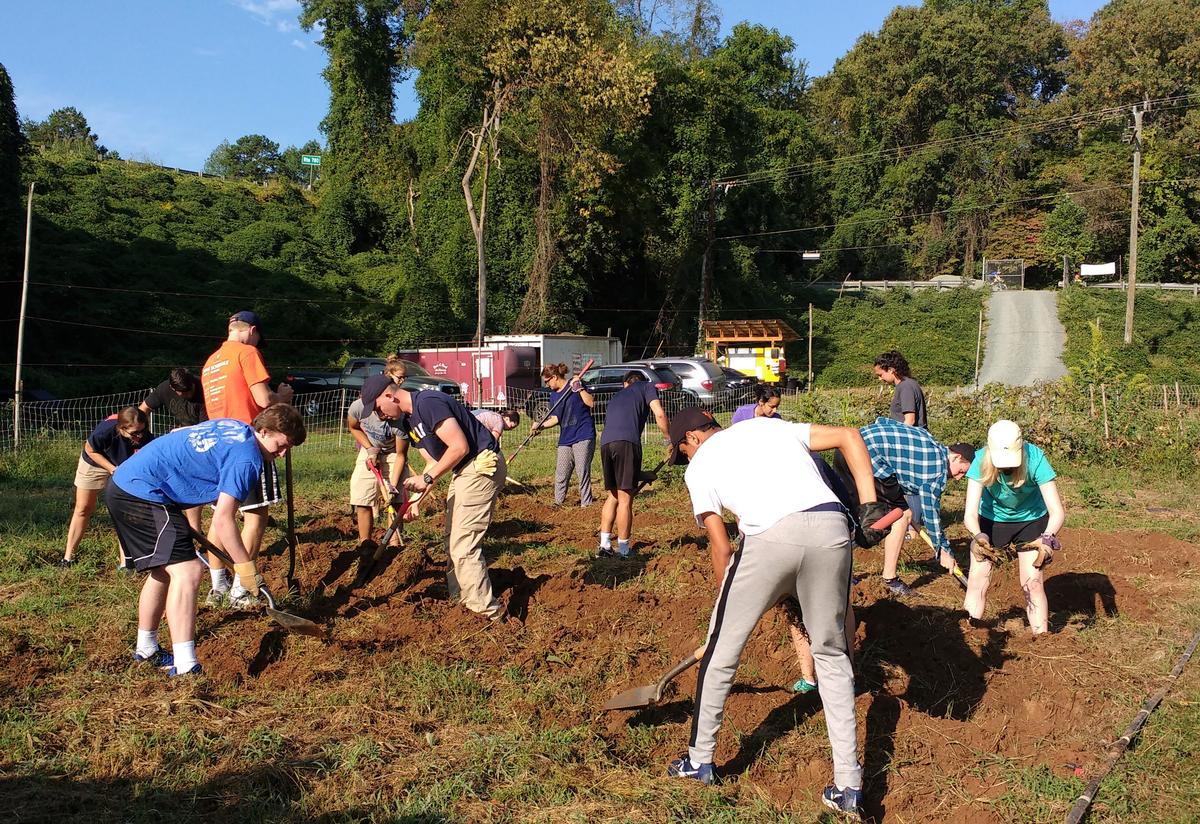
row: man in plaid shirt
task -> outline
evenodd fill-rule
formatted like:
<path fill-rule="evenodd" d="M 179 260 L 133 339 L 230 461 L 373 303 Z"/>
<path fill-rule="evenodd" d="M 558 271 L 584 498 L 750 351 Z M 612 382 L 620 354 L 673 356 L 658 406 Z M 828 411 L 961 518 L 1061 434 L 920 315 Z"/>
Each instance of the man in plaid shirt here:
<path fill-rule="evenodd" d="M 905 534 L 911 522 L 911 513 L 904 495 L 913 495 L 919 499 L 929 540 L 942 566 L 952 573 L 961 585 L 965 585 L 965 577 L 954 560 L 940 522 L 940 498 L 949 480 L 963 478 L 974 459 L 975 447 L 965 443 L 956 443 L 947 447 L 937 442 L 927 430 L 882 417 L 859 430 L 870 455 L 879 499 L 904 510 L 904 516 L 894 523 L 884 542 L 883 582 L 891 592 L 902 597 L 912 595 L 912 590 L 897 577 L 896 569 Z M 836 456 L 834 466 L 841 475 L 840 456 Z"/>

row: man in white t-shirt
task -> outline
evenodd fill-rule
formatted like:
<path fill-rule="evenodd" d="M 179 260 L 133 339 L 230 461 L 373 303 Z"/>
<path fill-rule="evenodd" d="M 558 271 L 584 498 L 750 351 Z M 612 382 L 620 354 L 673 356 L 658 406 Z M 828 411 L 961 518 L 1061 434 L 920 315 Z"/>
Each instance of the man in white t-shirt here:
<path fill-rule="evenodd" d="M 673 416 L 670 426 L 673 464 L 689 464 L 685 476 L 696 520 L 707 531 L 718 595 L 711 617 L 706 650 L 699 669 L 689 752 L 669 766 L 667 774 L 711 782 L 717 733 L 743 647 L 762 615 L 788 594 L 799 602 L 814 654 L 819 689 L 834 759 L 834 782 L 822 793 L 825 805 L 842 812 L 861 816 L 862 769 L 857 752 L 853 673 L 844 628 L 851 568 L 852 532 L 849 515 L 820 472 L 813 452 L 836 448 L 843 452 L 862 502 L 857 517 L 869 542 L 878 542 L 887 531 L 871 527 L 891 510 L 877 501 L 870 459 L 858 429 L 786 422 L 780 419 L 755 418 L 724 431 L 706 412 L 690 407 Z M 737 517 L 741 541 L 737 552 L 731 545 L 722 512 L 727 510 Z"/>

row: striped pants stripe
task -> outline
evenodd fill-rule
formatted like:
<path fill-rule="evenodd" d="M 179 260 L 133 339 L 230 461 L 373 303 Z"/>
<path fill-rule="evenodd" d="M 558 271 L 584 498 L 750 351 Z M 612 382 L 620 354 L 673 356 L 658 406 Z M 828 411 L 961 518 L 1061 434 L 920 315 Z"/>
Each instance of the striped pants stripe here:
<path fill-rule="evenodd" d="M 557 449 L 554 494 L 555 503 L 560 505 L 564 503 L 572 472 L 578 471 L 580 506 L 590 506 L 594 501 L 592 493 L 590 471 L 595 448 L 595 439 L 576 442 L 568 446 L 559 445 Z"/>

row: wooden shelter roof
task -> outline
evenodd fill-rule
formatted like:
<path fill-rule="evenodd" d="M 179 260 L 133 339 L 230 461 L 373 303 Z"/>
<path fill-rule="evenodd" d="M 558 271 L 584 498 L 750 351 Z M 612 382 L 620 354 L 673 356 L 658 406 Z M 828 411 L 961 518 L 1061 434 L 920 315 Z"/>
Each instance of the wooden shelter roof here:
<path fill-rule="evenodd" d="M 711 341 L 789 341 L 798 340 L 799 336 L 786 322 L 777 319 L 759 320 L 727 320 L 705 321 L 702 327 L 705 338 Z"/>

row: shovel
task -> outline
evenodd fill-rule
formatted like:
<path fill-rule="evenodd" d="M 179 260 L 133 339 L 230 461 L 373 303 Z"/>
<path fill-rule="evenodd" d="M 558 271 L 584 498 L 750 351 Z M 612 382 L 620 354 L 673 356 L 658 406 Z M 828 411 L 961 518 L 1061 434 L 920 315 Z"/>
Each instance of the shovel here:
<path fill-rule="evenodd" d="M 644 488 L 658 479 L 658 473 L 663 469 L 667 462 L 667 458 L 663 458 L 647 475 L 653 477 L 648 477 L 644 480 L 638 482 L 635 489 L 635 494 L 640 493 Z"/>
<path fill-rule="evenodd" d="M 394 511 L 392 521 L 370 558 L 364 556 L 359 565 L 359 570 L 350 588 L 356 589 L 364 584 L 371 575 L 384 553 L 392 538 L 402 527 L 404 517 L 409 510 L 425 497 L 426 492 L 423 492 L 403 501 L 399 509 Z M 391 483 L 383 478 L 377 467 L 373 466 L 369 467 L 382 487 L 393 497 L 399 492 Z"/>
<path fill-rule="evenodd" d="M 264 596 L 268 605 L 266 612 L 276 623 L 288 631 L 312 636 L 325 639 L 327 634 L 325 629 L 312 621 L 278 609 L 271 593 L 265 584 L 260 584 L 259 590 Z M 208 540 L 206 536 L 194 529 L 190 529 L 191 535 L 205 551 L 213 554 L 232 569 L 234 563 L 229 555 Z"/>
<path fill-rule="evenodd" d="M 287 513 L 287 532 L 286 537 L 288 549 L 288 569 L 285 581 L 285 585 L 289 593 L 299 593 L 299 588 L 295 578 L 296 555 L 298 543 L 295 533 L 292 462 L 290 448 L 285 455 L 285 477 L 287 489 L 286 507 Z"/>
<path fill-rule="evenodd" d="M 676 665 L 655 683 L 625 691 L 616 695 L 603 705 L 602 711 L 625 709 L 635 709 L 655 706 L 662 700 L 664 692 L 669 683 L 685 671 L 700 661 L 705 653 L 706 647 L 702 646 Z"/>

